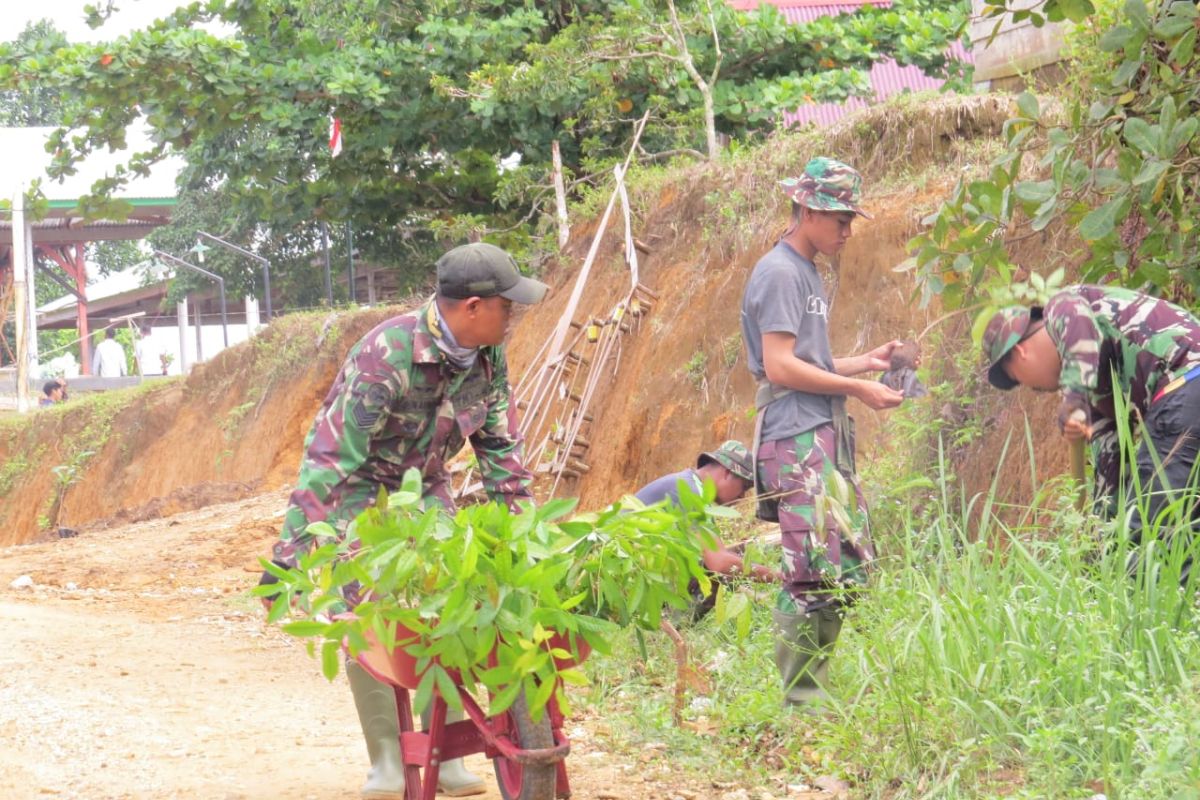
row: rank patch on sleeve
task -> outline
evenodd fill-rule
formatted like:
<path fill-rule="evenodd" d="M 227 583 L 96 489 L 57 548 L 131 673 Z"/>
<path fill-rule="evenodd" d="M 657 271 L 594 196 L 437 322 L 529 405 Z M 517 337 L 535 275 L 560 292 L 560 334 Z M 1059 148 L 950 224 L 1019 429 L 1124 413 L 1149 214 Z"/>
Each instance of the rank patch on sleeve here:
<path fill-rule="evenodd" d="M 386 385 L 382 383 L 375 383 L 366 388 L 365 393 L 356 395 L 352 403 L 351 414 L 354 425 L 361 430 L 373 430 L 387 409 L 390 402 L 391 394 Z"/>

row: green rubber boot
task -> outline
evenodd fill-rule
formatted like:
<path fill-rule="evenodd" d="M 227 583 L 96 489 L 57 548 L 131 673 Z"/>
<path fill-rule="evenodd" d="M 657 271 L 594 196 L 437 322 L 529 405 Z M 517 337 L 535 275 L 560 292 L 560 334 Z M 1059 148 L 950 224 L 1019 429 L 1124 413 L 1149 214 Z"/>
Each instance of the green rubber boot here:
<path fill-rule="evenodd" d="M 367 780 L 361 790 L 362 800 L 404 800 L 405 780 L 399 741 L 399 723 L 394 691 L 392 687 L 376 680 L 355 661 L 348 661 L 346 670 L 349 683 L 353 694 L 369 756 L 371 766 Z"/>
<path fill-rule="evenodd" d="M 772 612 L 778 631 L 775 648 L 775 658 L 781 677 L 785 694 L 784 704 L 816 710 L 829 699 L 826 691 L 829 654 L 840 633 L 842 621 L 840 610 L 835 607 L 827 607 L 814 612 L 791 614 L 774 608 Z"/>
<path fill-rule="evenodd" d="M 441 762 L 438 774 L 438 786 L 439 792 L 451 797 L 462 797 L 482 794 L 486 792 L 486 781 L 467 770 L 462 757 Z M 464 713 L 447 707 L 446 724 L 461 721 L 464 717 Z M 432 709 L 428 708 L 421 714 L 423 730 L 428 730 L 431 722 Z"/>

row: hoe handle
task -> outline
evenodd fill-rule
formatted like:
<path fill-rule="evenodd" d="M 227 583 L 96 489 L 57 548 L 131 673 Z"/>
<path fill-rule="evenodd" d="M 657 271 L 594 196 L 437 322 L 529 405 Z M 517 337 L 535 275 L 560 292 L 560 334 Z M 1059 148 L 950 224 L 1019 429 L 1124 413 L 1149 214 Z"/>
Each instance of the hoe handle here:
<path fill-rule="evenodd" d="M 1087 491 L 1085 476 L 1084 446 L 1085 440 L 1083 438 L 1069 441 L 1071 474 L 1077 485 L 1077 494 L 1075 505 L 1076 511 L 1082 511 L 1086 501 Z M 1086 414 L 1082 409 L 1077 409 L 1071 413 L 1070 418 L 1075 421 L 1086 422 Z"/>

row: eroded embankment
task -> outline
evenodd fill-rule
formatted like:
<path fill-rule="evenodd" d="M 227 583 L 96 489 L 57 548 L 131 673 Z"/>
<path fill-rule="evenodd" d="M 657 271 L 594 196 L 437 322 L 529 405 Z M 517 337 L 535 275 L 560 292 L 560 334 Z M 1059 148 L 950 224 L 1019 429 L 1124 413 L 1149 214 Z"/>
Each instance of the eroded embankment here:
<path fill-rule="evenodd" d="M 49 523 L 74 527 L 112 518 L 134 520 L 160 512 L 172 513 L 283 486 L 294 480 L 305 433 L 349 345 L 379 321 L 397 312 L 397 307 L 352 313 L 295 315 L 279 319 L 255 339 L 226 351 L 182 379 L 99 396 L 81 397 L 61 407 L 37 411 L 25 419 L 8 419 L 0 430 L 0 546 L 33 540 Z"/>
<path fill-rule="evenodd" d="M 822 265 L 832 298 L 831 333 L 835 353 L 848 354 L 896 337 L 917 336 L 940 317 L 940 309 L 919 310 L 913 300 L 913 276 L 893 270 L 906 257 L 905 245 L 962 171 L 984 162 L 1008 114 L 1009 98 L 946 98 L 869 111 L 824 134 L 785 135 L 722 162 L 641 173 L 631 188 L 635 233 L 651 252 L 640 260 L 641 281 L 659 294 L 655 308 L 621 344 L 619 371 L 599 387 L 593 403 L 588 472 L 565 490 L 581 496 L 584 507 L 596 507 L 690 461 L 702 449 L 730 437 L 750 439 L 753 389 L 740 339 L 737 308 L 752 265 L 776 240 L 786 223 L 787 205 L 774 183 L 818 153 L 842 158 L 864 169 L 871 221 L 860 221 L 838 263 Z M 75 403 L 0 426 L 0 545 L 30 540 L 57 514 L 58 524 L 79 526 L 120 515 L 154 514 L 155 504 L 174 510 L 286 485 L 294 479 L 304 435 L 348 346 L 395 308 L 350 313 L 297 315 L 276 320 L 264 334 L 200 367 L 184 381 Z M 925 338 L 925 364 L 939 391 L 927 403 L 924 425 L 940 418 L 958 443 L 947 456 L 951 468 L 974 493 L 998 476 L 1003 495 L 1015 501 L 1030 496 L 1033 479 L 1022 446 L 996 465 L 1007 436 L 1022 442 L 1029 412 L 1041 477 L 1062 472 L 1066 454 L 1049 427 L 1051 399 L 998 393 L 980 385 L 966 315 L 936 326 Z M 552 332 L 598 225 L 593 219 L 576 223 L 566 253 L 547 270 L 554 294 L 519 318 L 509 352 L 514 383 Z M 617 228 L 609 227 L 576 318 L 606 314 L 629 285 Z M 912 444 L 893 429 L 896 418 L 851 403 L 859 425 L 860 468 Z M 1028 267 L 1069 262 L 1070 243 L 1050 232 L 1023 244 L 1019 260 Z M 935 451 L 927 448 L 901 456 L 933 468 Z"/>
<path fill-rule="evenodd" d="M 591 405 L 589 472 L 567 486 L 588 508 L 604 504 L 662 474 L 682 468 L 703 449 L 733 436 L 749 442 L 753 431 L 753 389 L 740 336 L 739 311 L 742 290 L 757 259 L 772 246 L 786 227 L 789 205 L 775 181 L 798 172 L 812 155 L 832 155 L 864 168 L 867 207 L 875 218 L 856 222 L 853 235 L 836 264 L 820 263 L 831 299 L 830 330 L 834 353 L 848 355 L 896 338 L 918 336 L 934 323 L 922 342 L 930 380 L 941 387 L 919 417 L 928 432 L 940 426 L 955 443 L 948 454 L 949 469 L 973 493 L 986 490 L 997 474 L 1003 498 L 1028 498 L 1035 483 L 1023 445 L 1026 415 L 1033 424 L 1039 478 L 1064 471 L 1066 451 L 1047 423 L 1054 400 L 1023 393 L 1003 395 L 982 384 L 969 335 L 969 314 L 944 319 L 940 307 L 917 308 L 914 275 L 894 270 L 907 256 L 906 245 L 963 171 L 985 164 L 1009 112 L 1010 98 L 999 97 L 945 98 L 876 110 L 850 119 L 830 133 L 781 136 L 762 147 L 716 165 L 705 164 L 644 177 L 631 192 L 636 237 L 649 248 L 639 259 L 639 280 L 660 295 L 650 315 L 621 344 L 619 373 L 601 385 Z M 575 319 L 605 316 L 630 285 L 619 232 L 609 228 Z M 857 418 L 860 469 L 902 445 L 888 416 L 851 401 L 851 413 Z M 509 350 L 513 365 L 525 366 L 552 330 L 560 308 L 552 302 L 530 310 Z M 574 227 L 568 253 L 549 274 L 555 297 L 566 298 L 597 227 L 594 221 Z M 1070 262 L 1061 231 L 1024 243 L 1018 259 L 1026 267 Z M 911 465 L 936 466 L 936 438 L 926 436 L 921 452 L 900 454 Z M 999 457 L 1009 436 L 1015 437 L 1008 457 L 1000 464 Z"/>

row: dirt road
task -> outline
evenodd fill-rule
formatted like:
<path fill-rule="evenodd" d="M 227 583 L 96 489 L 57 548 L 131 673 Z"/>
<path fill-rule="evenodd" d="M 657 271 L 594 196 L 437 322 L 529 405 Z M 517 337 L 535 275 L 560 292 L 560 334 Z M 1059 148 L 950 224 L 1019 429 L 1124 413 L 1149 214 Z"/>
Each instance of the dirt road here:
<path fill-rule="evenodd" d="M 244 593 L 257 579 L 257 557 L 269 551 L 287 496 L 276 493 L 123 527 L 85 531 L 78 537 L 0 550 L 0 798 L 170 798 L 355 800 L 367 763 L 351 698 L 342 676 L 330 685 L 300 645 L 262 622 L 262 614 Z M 633 759 L 627 764 L 607 752 L 599 720 L 584 718 L 568 723 L 573 746 L 570 764 L 576 799 L 728 797 L 732 793 L 671 772 L 669 764 Z M 492 782 L 490 765 L 477 756 L 468 763 Z M 759 798 L 738 789 L 735 796 Z"/>

